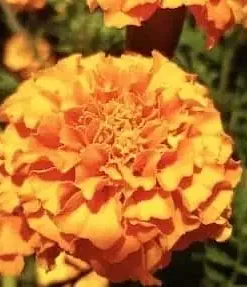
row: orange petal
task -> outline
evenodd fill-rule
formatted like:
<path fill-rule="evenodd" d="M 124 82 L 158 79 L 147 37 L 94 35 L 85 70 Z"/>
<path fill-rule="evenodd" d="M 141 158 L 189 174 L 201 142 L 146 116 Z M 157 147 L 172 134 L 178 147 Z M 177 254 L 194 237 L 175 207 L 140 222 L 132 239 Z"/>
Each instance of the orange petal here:
<path fill-rule="evenodd" d="M 145 248 L 145 258 L 146 266 L 147 270 L 154 270 L 157 265 L 158 267 L 163 257 L 163 251 L 161 247 L 154 241 L 150 241 L 152 242 L 147 243 L 144 248 Z"/>
<path fill-rule="evenodd" d="M 202 206 L 202 210 L 200 212 L 200 218 L 203 224 L 210 224 L 215 222 L 217 218 L 219 218 L 225 209 L 230 206 L 231 201 L 233 196 L 233 191 L 231 190 L 220 190 L 209 202 L 204 205 L 206 206 Z"/>
<path fill-rule="evenodd" d="M 215 239 L 218 242 L 223 242 L 227 240 L 231 237 L 232 233 L 232 226 L 228 225 L 225 226 L 223 226 L 220 230 L 220 227 L 218 233 Z"/>
<path fill-rule="evenodd" d="M 194 216 L 188 217 L 188 215 L 184 214 L 181 210 L 177 209 L 174 214 L 173 219 L 174 229 L 170 233 L 163 235 L 159 238 L 159 240 L 164 250 L 171 250 L 173 247 L 182 236 L 188 232 L 190 232 L 198 228 L 200 224 L 199 220 Z"/>
<path fill-rule="evenodd" d="M 157 236 L 160 232 L 157 227 L 153 224 L 149 222 L 141 222 L 137 219 L 129 219 L 128 222 L 128 234 L 135 236 L 140 242 L 145 243 L 151 240 Z"/>
<path fill-rule="evenodd" d="M 152 197 L 146 200 L 142 200 L 128 204 L 126 208 L 125 209 L 124 216 L 127 218 L 138 219 L 143 221 L 147 221 L 151 219 L 152 218 L 156 218 L 165 220 L 170 218 L 172 215 L 173 209 L 174 207 L 173 202 L 170 196 L 164 197 L 160 196 L 159 193 L 155 193 Z"/>
<path fill-rule="evenodd" d="M 102 255 L 102 257 L 110 263 L 118 263 L 122 261 L 128 257 L 128 255 L 137 251 L 141 248 L 141 244 L 137 238 L 133 236 L 127 235 L 125 235 L 125 236 L 121 238 L 109 249 L 105 251 Z"/>
<path fill-rule="evenodd" d="M 43 236 L 56 242 L 63 248 L 66 250 L 70 250 L 71 248 L 70 244 L 66 241 L 65 241 L 60 232 L 58 228 L 47 214 L 40 212 L 39 213 L 28 217 L 27 221 L 30 227 L 31 228 L 37 232 L 38 232 Z"/>
<path fill-rule="evenodd" d="M 208 96 L 208 90 L 204 86 L 200 85 L 197 83 L 193 85 L 191 85 L 191 83 L 187 82 L 189 83 L 185 83 L 182 88 L 179 92 L 179 98 L 185 102 L 189 105 L 192 106 L 197 105 L 195 106 L 201 105 L 199 106 L 205 107 L 207 106 L 209 101 Z"/>
<path fill-rule="evenodd" d="M 97 213 L 92 213 L 85 203 L 80 206 L 70 214 L 57 217 L 56 222 L 60 229 L 65 233 L 73 234 L 79 237 L 88 239 L 97 247 L 101 249 L 108 249 L 120 238 L 122 234 L 122 230 L 120 222 L 120 217 L 118 204 L 114 198 L 111 198 L 109 201 L 105 202 Z M 99 226 L 99 219 L 101 223 Z"/>
<path fill-rule="evenodd" d="M 122 261 L 116 264 L 109 264 L 108 262 L 101 260 L 95 260 L 91 262 L 93 266 L 97 273 L 106 277 L 113 282 L 122 282 L 130 279 L 135 280 L 139 280 L 145 285 L 149 283 L 152 285 L 152 282 L 156 287 L 157 280 L 154 279 L 144 265 L 143 254 L 139 249 L 137 252 L 132 253 L 126 258 Z"/>
<path fill-rule="evenodd" d="M 53 214 L 57 214 L 60 210 L 61 208 L 59 199 L 62 187 L 62 185 L 59 181 L 55 182 L 44 181 L 40 179 L 34 176 L 25 181 L 26 186 L 29 181 L 34 196 L 41 201 L 42 207 Z"/>
<path fill-rule="evenodd" d="M 194 175 L 192 185 L 189 187 L 184 189 L 181 193 L 183 201 L 183 203 L 187 209 L 191 212 L 195 210 L 200 204 L 204 202 L 209 198 L 212 193 L 212 190 L 215 185 L 224 181 L 224 171 L 222 167 L 220 166 L 213 165 L 211 166 L 205 166 L 200 173 Z"/>
<path fill-rule="evenodd" d="M 69 150 L 57 149 L 55 153 L 53 149 L 47 148 L 44 146 L 40 144 L 35 140 L 33 139 L 30 143 L 30 149 L 34 151 L 34 156 L 38 158 L 46 158 L 52 163 L 53 163 L 56 168 L 60 171 L 64 173 L 68 171 L 72 168 L 78 163 L 80 162 L 81 158 L 78 153 Z M 22 159 L 23 162 L 28 161 L 26 160 L 24 155 L 24 159 Z"/>
<path fill-rule="evenodd" d="M 24 219 L 16 216 L 1 216 L 0 219 L 0 227 L 1 225 L 0 232 L 0 256 L 17 254 L 26 255 L 30 255 L 34 252 L 33 248 L 29 243 L 28 241 L 29 239 L 24 232 L 28 232 L 27 227 L 24 221 Z"/>
<path fill-rule="evenodd" d="M 92 177 L 87 179 L 86 179 L 77 185 L 80 189 L 81 192 L 83 196 L 86 200 L 92 200 L 93 197 L 97 190 L 98 185 L 102 182 L 103 182 L 103 178 L 101 177 Z"/>
<path fill-rule="evenodd" d="M 7 255 L 5 256 L 0 256 L 0 274 L 4 275 L 5 276 L 16 276 L 20 275 L 24 267 L 24 261 L 23 256 L 17 255 L 18 256 L 12 255 Z"/>
<path fill-rule="evenodd" d="M 13 173 L 17 167 L 18 169 L 18 163 L 15 162 L 16 156 L 18 154 L 22 152 L 27 152 L 29 143 L 28 144 L 28 139 L 24 138 L 21 137 L 18 133 L 17 129 L 13 125 L 9 125 L 1 135 L 1 140 L 4 145 L 3 155 L 4 155 L 5 160 L 4 162 L 6 171 L 10 174 L 14 174 Z"/>
<path fill-rule="evenodd" d="M 77 277 L 81 272 L 83 269 L 81 270 L 72 265 L 67 262 L 66 261 L 66 255 L 65 253 L 61 253 L 56 259 L 54 268 L 52 270 L 48 271 L 40 265 L 37 265 L 36 270 L 37 278 L 37 282 L 39 285 L 46 286 L 50 286 L 51 284 L 55 284 L 62 283 Z M 86 272 L 89 267 L 88 267 L 84 269 Z M 87 266 L 85 262 L 85 267 Z"/>
<path fill-rule="evenodd" d="M 207 47 L 212 48 L 218 40 L 223 33 L 233 24 L 233 16 L 230 8 L 225 0 L 221 0 L 217 1 L 209 0 L 205 6 L 201 6 L 197 5 L 189 7 L 189 9 L 196 19 L 197 24 L 203 28 L 206 32 L 208 36 L 207 41 Z"/>
<path fill-rule="evenodd" d="M 130 169 L 127 167 L 123 165 L 119 164 L 119 169 L 123 178 L 126 182 L 131 188 L 136 189 L 140 187 L 147 191 L 152 189 L 155 185 L 155 177 L 153 176 L 134 176 Z"/>
<path fill-rule="evenodd" d="M 161 155 L 159 152 L 155 152 L 150 150 L 150 151 L 143 152 L 137 155 L 132 166 L 133 170 L 139 172 L 141 172 L 142 176 L 146 177 L 151 176 L 156 173 L 157 167 L 157 165 L 161 157 Z"/>
<path fill-rule="evenodd" d="M 236 186 L 240 181 L 241 176 L 242 172 L 242 169 L 238 162 L 236 162 L 230 159 L 227 165 L 226 166 L 225 176 L 227 181 L 229 181 L 232 186 L 232 188 L 236 187 Z"/>
<path fill-rule="evenodd" d="M 220 114 L 214 110 L 206 112 L 204 111 L 202 112 L 197 114 L 194 119 L 195 121 L 195 128 L 200 131 L 203 135 L 218 135 L 222 133 L 223 129 L 222 122 L 221 124 Z"/>
<path fill-rule="evenodd" d="M 193 150 L 191 149 L 191 145 L 189 141 L 185 140 L 180 143 L 180 144 L 178 148 L 177 155 L 177 159 L 174 164 L 168 165 L 162 169 L 160 173 L 157 174 L 157 179 L 161 187 L 166 191 L 171 191 L 175 190 L 178 186 L 183 177 L 187 177 L 192 175 L 193 173 Z"/>
<path fill-rule="evenodd" d="M 45 118 L 41 121 L 37 128 L 36 139 L 41 142 L 44 146 L 52 148 L 58 148 L 60 142 L 59 137 L 61 122 L 59 118 L 60 117 L 55 114 L 51 114 Z"/>
<path fill-rule="evenodd" d="M 6 99 L 4 103 L 1 107 L 0 114 L 0 118 L 11 121 L 12 122 L 16 122 L 24 120 L 26 127 L 30 128 L 34 128 L 40 121 L 42 119 L 49 115 L 54 111 L 57 111 L 57 107 L 48 97 L 44 97 L 37 89 L 33 81 L 30 80 L 23 83 L 12 97 Z"/>
<path fill-rule="evenodd" d="M 6 177 L 1 180 L 0 189 L 0 210 L 4 212 L 11 213 L 12 213 L 17 206 L 19 206 L 20 202 L 18 195 L 19 188 L 15 185 L 12 182 L 10 177 Z"/>

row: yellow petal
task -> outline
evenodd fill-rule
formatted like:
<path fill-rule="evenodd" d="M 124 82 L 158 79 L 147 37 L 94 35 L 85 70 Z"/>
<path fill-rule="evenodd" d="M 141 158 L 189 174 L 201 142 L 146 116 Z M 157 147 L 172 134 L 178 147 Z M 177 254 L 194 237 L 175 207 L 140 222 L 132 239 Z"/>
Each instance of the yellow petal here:
<path fill-rule="evenodd" d="M 219 231 L 217 237 L 214 239 L 218 242 L 223 242 L 229 239 L 232 233 L 232 227 L 227 225 L 225 226 L 220 230 Z"/>
<path fill-rule="evenodd" d="M 131 188 L 136 189 L 140 187 L 147 191 L 152 189 L 155 185 L 156 181 L 154 176 L 150 176 L 146 177 L 142 176 L 134 176 L 130 169 L 127 167 L 123 165 L 119 165 L 119 169 L 121 173 L 124 180 L 128 183 Z"/>
<path fill-rule="evenodd" d="M 34 251 L 32 247 L 28 242 L 29 238 L 25 236 L 25 232 L 27 227 L 25 225 L 24 219 L 21 218 L 16 216 L 1 216 L 0 219 L 0 256 L 7 255 L 19 254 L 24 255 L 31 255 Z"/>
<path fill-rule="evenodd" d="M 106 287 L 110 286 L 109 281 L 105 278 L 99 275 L 95 272 L 90 272 L 88 275 L 84 276 L 78 281 L 76 282 L 74 286 L 77 287 L 86 287 L 90 286 L 99 287 Z"/>
<path fill-rule="evenodd" d="M 192 185 L 182 191 L 181 190 L 182 198 L 183 202 L 186 208 L 191 212 L 198 208 L 200 204 L 204 202 L 209 198 L 213 191 L 212 190 L 215 185 L 224 181 L 224 171 L 223 167 L 215 165 L 210 165 L 212 166 L 205 166 L 200 173 L 194 175 Z"/>
<path fill-rule="evenodd" d="M 146 221 L 150 220 L 152 218 L 156 218 L 164 220 L 168 219 L 172 216 L 173 210 L 174 207 L 173 202 L 170 196 L 164 197 L 161 196 L 157 193 L 155 193 L 150 199 L 146 199 L 131 203 L 125 208 L 124 216 L 127 218 L 133 219 L 137 219 L 141 220 Z"/>
<path fill-rule="evenodd" d="M 219 218 L 224 210 L 228 207 L 230 206 L 231 200 L 233 196 L 233 191 L 231 190 L 222 190 L 217 193 L 217 194 L 212 200 L 212 201 L 208 203 L 206 207 L 202 209 L 200 213 L 200 217 L 203 224 L 209 224 L 215 222 L 217 218 Z"/>
<path fill-rule="evenodd" d="M 77 185 L 80 189 L 83 196 L 86 200 L 92 200 L 92 199 L 94 195 L 97 190 L 97 188 L 100 182 L 102 182 L 103 178 L 101 177 L 92 177 L 85 180 Z"/>
<path fill-rule="evenodd" d="M 79 237 L 88 239 L 97 247 L 101 249 L 108 249 L 121 237 L 122 233 L 122 228 L 120 222 L 119 212 L 118 205 L 115 199 L 111 197 L 111 199 L 104 203 L 98 212 L 94 213 L 90 211 L 86 204 L 82 204 L 78 209 L 74 210 L 71 214 L 59 216 L 56 220 L 57 224 L 61 230 L 65 233 L 73 234 Z"/>
<path fill-rule="evenodd" d="M 0 186 L 0 210 L 8 213 L 12 213 L 17 206 L 19 206 L 20 202 L 18 195 L 19 188 L 15 185 L 12 182 L 10 177 L 6 177 L 2 179 Z"/>
<path fill-rule="evenodd" d="M 62 283 L 65 281 L 70 280 L 77 277 L 83 270 L 84 269 L 79 269 L 74 266 L 70 264 L 66 260 L 66 255 L 65 253 L 61 253 L 56 259 L 54 268 L 52 270 L 48 271 L 40 265 L 38 264 L 36 268 L 37 280 L 38 284 L 44 286 L 48 286 L 52 284 L 55 284 Z M 85 270 L 85 271 L 90 268 L 88 266 Z M 87 266 L 85 262 L 85 267 Z"/>
<path fill-rule="evenodd" d="M 0 274 L 7 276 L 16 276 L 20 275 L 24 267 L 24 261 L 23 256 L 17 255 L 18 256 L 10 255 L 8 256 L 0 256 Z"/>
<path fill-rule="evenodd" d="M 54 223 L 50 217 L 44 213 L 41 213 L 37 215 L 36 214 L 28 217 L 27 221 L 30 227 L 34 230 L 38 232 L 43 236 L 52 240 L 56 242 L 63 248 L 66 250 L 70 250 L 71 247 L 69 243 L 65 241 L 60 232 L 58 228 Z"/>

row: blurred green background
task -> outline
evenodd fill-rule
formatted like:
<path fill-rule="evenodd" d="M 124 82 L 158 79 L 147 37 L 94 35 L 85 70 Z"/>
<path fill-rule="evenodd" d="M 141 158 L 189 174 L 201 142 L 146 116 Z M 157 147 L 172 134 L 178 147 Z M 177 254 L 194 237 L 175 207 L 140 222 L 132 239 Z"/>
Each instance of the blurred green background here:
<path fill-rule="evenodd" d="M 228 32 L 216 48 L 206 51 L 204 35 L 195 26 L 193 19 L 188 16 L 186 20 L 174 60 L 186 70 L 199 76 L 199 80 L 210 88 L 212 97 L 221 113 L 225 130 L 232 135 L 235 141 L 235 157 L 240 158 L 245 166 L 247 158 L 247 32 L 238 26 Z M 185 252 L 175 254 L 172 264 L 165 270 L 158 272 L 158 277 L 162 279 L 166 287 L 182 286 L 195 287 L 199 286 L 214 287 L 239 287 L 247 286 L 247 180 L 245 171 L 241 182 L 235 192 L 233 221 L 234 229 L 233 235 L 230 241 L 224 244 L 218 245 L 211 243 L 195 245 Z M 110 29 L 104 27 L 101 12 L 89 14 L 84 1 L 50 0 L 44 9 L 30 13 L 18 13 L 18 23 L 34 36 L 40 36 L 45 38 L 51 43 L 55 57 L 60 58 L 73 53 L 82 53 L 86 55 L 102 50 L 115 55 L 120 55 L 124 48 L 125 30 Z M 0 95 L 1 101 L 17 88 L 21 80 L 19 74 L 10 72 L 3 64 L 1 56 L 0 63 Z M 4 277 L 1 281 L 1 286 L 6 287 L 23 286 L 36 286 L 33 258 L 29 258 L 23 275 L 19 278 Z M 5 42 L 13 32 L 18 32 L 18 26 L 10 26 L 5 15 L 1 9 L 0 20 L 0 52 L 2 56 Z M 136 283 L 127 282 L 122 284 L 112 284 L 112 286 L 140 286 Z"/>

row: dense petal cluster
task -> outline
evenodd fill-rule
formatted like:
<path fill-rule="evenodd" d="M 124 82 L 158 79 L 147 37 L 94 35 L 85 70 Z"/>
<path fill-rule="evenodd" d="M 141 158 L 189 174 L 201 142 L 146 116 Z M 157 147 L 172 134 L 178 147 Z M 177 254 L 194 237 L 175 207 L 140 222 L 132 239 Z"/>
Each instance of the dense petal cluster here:
<path fill-rule="evenodd" d="M 197 24 L 207 33 L 207 47 L 213 47 L 221 35 L 235 23 L 243 23 L 243 16 L 246 22 L 246 7 L 247 5 L 246 0 L 183 0 L 176 1 L 172 0 L 153 0 L 119 1 L 101 0 L 103 1 L 95 0 L 87 0 L 88 5 L 91 10 L 100 7 L 104 12 L 106 25 L 110 26 L 123 27 L 127 25 L 135 25 L 139 26 L 142 22 L 146 20 L 154 14 L 156 10 L 160 8 L 165 9 L 173 9 L 184 5 L 188 7 L 188 9 L 195 17 Z"/>
<path fill-rule="evenodd" d="M 56 66 L 42 71 L 22 84 L 15 94 L 7 99 L 0 109 L 0 118 L 8 124 L 0 136 L 0 173 L 1 177 L 0 194 L 0 273 L 20 272 L 23 266 L 23 256 L 35 253 L 42 266 L 51 267 L 56 257 L 63 252 L 84 261 L 99 274 L 114 282 L 120 282 L 128 279 L 140 280 L 143 285 L 160 284 L 152 275 L 158 269 L 168 265 L 173 251 L 185 248 L 193 242 L 208 239 L 225 240 L 231 235 L 231 226 L 228 221 L 231 213 L 230 206 L 234 188 L 239 179 L 241 171 L 240 164 L 232 159 L 232 141 L 223 131 L 219 115 L 208 96 L 208 90 L 197 82 L 195 75 L 188 74 L 157 52 L 153 52 L 153 58 L 145 58 L 139 55 L 123 55 L 119 58 L 107 57 L 102 53 L 84 58 L 79 55 L 73 55 L 59 62 Z"/>
<path fill-rule="evenodd" d="M 40 9 L 44 7 L 46 3 L 46 0 L 7 0 L 7 3 L 11 5 L 12 7 L 18 11 L 27 10 L 29 10 Z"/>
<path fill-rule="evenodd" d="M 52 56 L 52 51 L 50 44 L 46 40 L 41 38 L 35 39 L 29 39 L 28 35 L 21 33 L 16 33 L 9 38 L 6 42 L 4 46 L 3 62 L 8 69 L 13 72 L 19 73 L 22 78 L 29 78 L 32 74 L 36 72 L 40 69 L 50 66 L 55 62 Z"/>

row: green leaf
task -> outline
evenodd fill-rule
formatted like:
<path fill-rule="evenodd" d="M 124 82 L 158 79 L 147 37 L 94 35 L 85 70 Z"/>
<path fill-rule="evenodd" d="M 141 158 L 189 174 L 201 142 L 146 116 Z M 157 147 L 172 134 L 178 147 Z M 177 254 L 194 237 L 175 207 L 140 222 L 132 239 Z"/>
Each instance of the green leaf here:
<path fill-rule="evenodd" d="M 198 53 L 203 51 L 204 50 L 205 40 L 203 34 L 197 29 L 193 29 L 189 20 L 188 18 L 184 26 L 183 32 L 180 39 L 180 45 L 190 46 L 193 47 L 193 50 Z"/>
<path fill-rule="evenodd" d="M 240 275 L 247 276 L 247 266 L 241 266 L 243 265 L 237 267 L 237 271 Z"/>
<path fill-rule="evenodd" d="M 235 195 L 233 207 L 234 215 L 234 226 L 237 233 L 237 235 L 236 236 L 241 237 L 241 236 L 243 232 L 243 226 L 247 224 L 247 204 L 246 200 L 247 196 L 247 188 L 245 187 L 247 182 L 247 176 L 246 171 L 244 171 L 242 177 L 241 182 L 238 186 L 235 191 Z M 239 232 L 239 236 L 238 235 Z"/>
<path fill-rule="evenodd" d="M 228 255 L 228 254 L 221 250 L 216 247 L 208 247 L 206 251 L 206 257 L 210 262 L 218 264 L 225 267 L 230 267 L 234 266 L 235 262 L 235 260 Z"/>
<path fill-rule="evenodd" d="M 206 273 L 208 278 L 212 281 L 218 283 L 224 283 L 222 282 L 226 281 L 226 279 L 225 275 L 218 271 L 214 268 L 213 268 L 208 265 L 206 265 L 205 268 L 205 273 Z"/>
<path fill-rule="evenodd" d="M 13 92 L 17 87 L 19 83 L 18 82 L 18 81 L 5 70 L 1 68 L 0 69 L 0 94 L 1 100 L 9 94 Z"/>
<path fill-rule="evenodd" d="M 66 3 L 61 4 L 59 0 L 49 0 L 50 4 L 54 10 L 58 12 L 48 20 L 45 26 L 45 36 L 55 38 L 57 42 L 56 49 L 57 52 L 66 54 L 77 53 L 82 53 L 85 55 L 91 54 L 101 50 L 108 52 L 113 47 L 119 50 L 123 49 L 124 43 L 124 30 L 109 28 L 105 27 L 103 21 L 103 14 L 99 11 L 95 11 L 94 13 L 90 13 L 86 4 L 86 1 L 61 1 Z"/>

